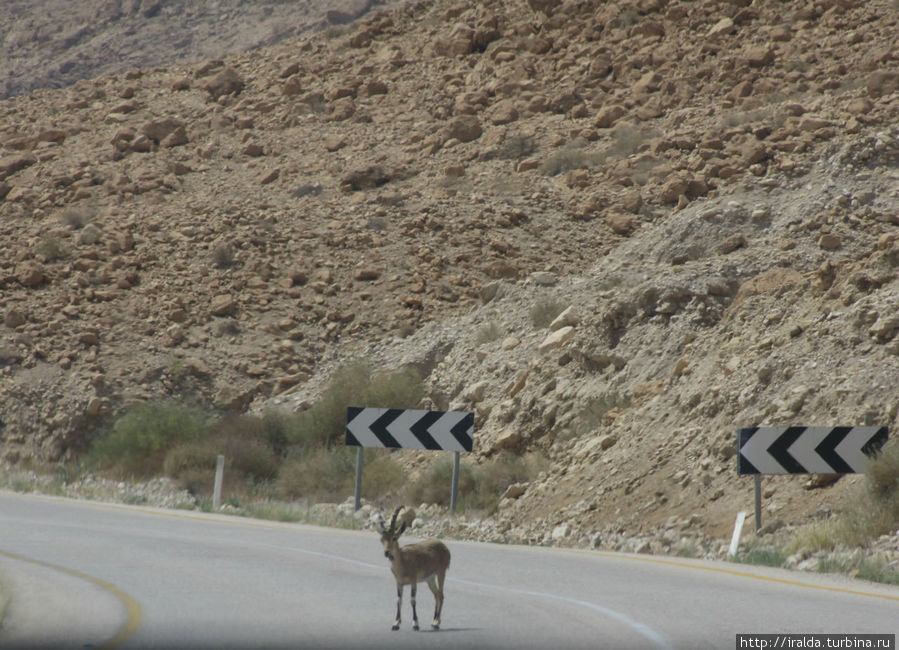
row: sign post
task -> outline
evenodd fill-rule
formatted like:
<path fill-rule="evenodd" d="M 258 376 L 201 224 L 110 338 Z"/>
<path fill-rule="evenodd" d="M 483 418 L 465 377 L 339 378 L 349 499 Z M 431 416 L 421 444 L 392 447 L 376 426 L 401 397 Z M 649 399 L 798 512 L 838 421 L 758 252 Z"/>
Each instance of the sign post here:
<path fill-rule="evenodd" d="M 369 407 L 347 407 L 346 445 L 359 447 L 357 455 L 355 498 L 355 510 L 361 508 L 362 448 L 367 447 L 391 448 L 398 449 L 443 450 L 455 452 L 451 498 L 451 508 L 455 509 L 458 486 L 459 456 L 462 451 L 471 452 L 473 447 L 474 414 L 470 412 L 375 408 Z"/>
<path fill-rule="evenodd" d="M 456 506 L 458 494 L 459 473 L 460 467 L 460 454 L 457 450 L 454 454 L 452 481 L 451 497 L 450 506 L 450 510 L 454 512 L 456 510 Z"/>

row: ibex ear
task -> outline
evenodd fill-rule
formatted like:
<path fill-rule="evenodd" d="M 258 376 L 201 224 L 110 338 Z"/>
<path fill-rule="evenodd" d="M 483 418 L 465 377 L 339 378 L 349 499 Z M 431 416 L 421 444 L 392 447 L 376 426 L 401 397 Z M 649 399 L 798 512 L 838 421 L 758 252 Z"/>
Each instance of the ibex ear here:
<path fill-rule="evenodd" d="M 383 517 L 379 512 L 377 516 L 377 521 L 381 532 L 387 532 L 385 526 Z"/>
<path fill-rule="evenodd" d="M 398 537 L 406 530 L 407 526 L 408 525 L 404 522 L 397 533 L 395 535 L 396 538 L 400 538 Z"/>

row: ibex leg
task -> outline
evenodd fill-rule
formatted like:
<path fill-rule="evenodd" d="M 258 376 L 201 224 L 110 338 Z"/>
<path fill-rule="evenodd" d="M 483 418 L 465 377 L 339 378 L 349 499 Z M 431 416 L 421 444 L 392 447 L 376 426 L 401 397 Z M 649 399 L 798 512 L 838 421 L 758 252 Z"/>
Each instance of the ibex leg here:
<path fill-rule="evenodd" d="M 401 584 L 397 589 L 397 606 L 395 623 L 392 627 L 393 631 L 399 630 L 400 625 L 401 621 L 401 608 L 403 588 Z"/>
<path fill-rule="evenodd" d="M 414 582 L 411 586 L 411 600 L 413 616 L 413 630 L 417 631 L 420 629 L 417 615 L 416 604 L 416 596 L 417 586 Z"/>
<path fill-rule="evenodd" d="M 438 580 L 434 575 L 427 579 L 427 583 L 435 598 L 435 610 L 432 625 L 432 629 L 439 629 L 441 613 L 443 601 L 443 580 L 441 579 L 438 584 Z"/>

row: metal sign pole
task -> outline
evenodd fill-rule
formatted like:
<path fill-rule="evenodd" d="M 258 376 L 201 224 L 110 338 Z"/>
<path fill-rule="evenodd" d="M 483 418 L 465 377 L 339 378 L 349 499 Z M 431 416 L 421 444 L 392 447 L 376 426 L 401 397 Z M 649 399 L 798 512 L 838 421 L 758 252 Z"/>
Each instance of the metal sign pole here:
<path fill-rule="evenodd" d="M 762 519 L 761 500 L 762 495 L 761 490 L 761 475 L 757 473 L 754 477 L 755 495 L 755 530 L 757 534 L 761 530 L 762 524 L 761 517 Z"/>
<path fill-rule="evenodd" d="M 359 446 L 357 450 L 354 498 L 355 502 L 354 510 L 357 511 L 361 508 L 361 491 L 362 475 L 363 453 L 363 447 Z"/>
<path fill-rule="evenodd" d="M 456 451 L 454 454 L 452 481 L 452 486 L 450 507 L 451 511 L 455 511 L 456 507 L 458 492 L 458 487 L 460 463 L 460 452 Z"/>

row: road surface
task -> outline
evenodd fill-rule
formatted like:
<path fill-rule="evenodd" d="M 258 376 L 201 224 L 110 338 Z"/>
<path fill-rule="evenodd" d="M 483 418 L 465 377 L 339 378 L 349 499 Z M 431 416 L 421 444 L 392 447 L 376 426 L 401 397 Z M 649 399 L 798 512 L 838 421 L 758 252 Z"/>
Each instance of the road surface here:
<path fill-rule="evenodd" d="M 395 584 L 376 534 L 210 515 L 13 494 L 0 491 L 0 579 L 14 590 L 0 634 L 0 648 L 87 647 L 136 649 L 187 648 L 411 648 L 419 649 L 504 648 L 519 650 L 553 648 L 734 648 L 736 633 L 899 633 L 899 588 L 834 577 L 696 560 L 446 541 L 452 552 L 441 631 L 429 631 L 434 598 L 423 584 L 417 598 L 422 631 L 413 633 L 407 588 L 401 631 L 390 631 L 395 609 Z"/>

